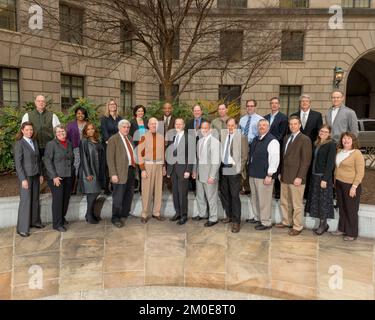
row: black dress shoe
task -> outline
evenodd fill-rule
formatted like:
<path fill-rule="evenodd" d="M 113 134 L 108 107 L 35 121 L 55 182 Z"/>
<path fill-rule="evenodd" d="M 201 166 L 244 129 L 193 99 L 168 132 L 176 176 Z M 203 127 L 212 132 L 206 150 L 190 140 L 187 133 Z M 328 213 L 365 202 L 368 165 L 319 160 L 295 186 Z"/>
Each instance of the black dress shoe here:
<path fill-rule="evenodd" d="M 119 220 L 115 221 L 112 221 L 112 224 L 118 228 L 122 228 L 123 227 L 123 223 Z"/>
<path fill-rule="evenodd" d="M 206 227 L 210 227 L 218 223 L 218 221 L 214 222 L 210 221 L 207 222 L 203 225 Z"/>
<path fill-rule="evenodd" d="M 64 217 L 63 222 L 64 225 L 69 225 L 69 223 Z"/>
<path fill-rule="evenodd" d="M 33 225 L 30 227 L 35 228 L 41 229 L 45 228 L 45 225 L 44 225 L 40 223 Z"/>
<path fill-rule="evenodd" d="M 256 228 L 254 229 L 259 230 L 267 230 L 272 228 L 272 226 L 267 226 L 260 224 L 254 227 Z"/>
<path fill-rule="evenodd" d="M 22 237 L 28 237 L 31 235 L 28 233 L 20 232 L 16 232 Z"/>
<path fill-rule="evenodd" d="M 177 222 L 178 225 L 182 225 L 186 223 L 187 222 L 187 218 L 182 218 L 178 221 Z"/>
<path fill-rule="evenodd" d="M 251 219 L 246 219 L 247 224 L 248 223 L 255 224 L 259 223 L 257 224 L 261 223 L 253 218 Z"/>
<path fill-rule="evenodd" d="M 176 221 L 181 219 L 180 215 L 176 214 L 171 218 L 170 217 L 170 221 Z"/>
<path fill-rule="evenodd" d="M 56 228 L 53 229 L 60 232 L 66 232 L 67 230 L 64 226 L 60 226 Z"/>

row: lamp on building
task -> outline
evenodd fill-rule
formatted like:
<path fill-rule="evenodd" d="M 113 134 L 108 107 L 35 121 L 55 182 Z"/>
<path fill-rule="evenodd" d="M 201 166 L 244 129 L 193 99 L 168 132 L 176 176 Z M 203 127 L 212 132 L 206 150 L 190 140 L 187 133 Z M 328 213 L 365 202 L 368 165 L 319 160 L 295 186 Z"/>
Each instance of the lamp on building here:
<path fill-rule="evenodd" d="M 333 85 L 334 88 L 339 88 L 339 85 L 342 80 L 343 80 L 344 76 L 344 70 L 340 67 L 335 66 L 334 70 Z"/>

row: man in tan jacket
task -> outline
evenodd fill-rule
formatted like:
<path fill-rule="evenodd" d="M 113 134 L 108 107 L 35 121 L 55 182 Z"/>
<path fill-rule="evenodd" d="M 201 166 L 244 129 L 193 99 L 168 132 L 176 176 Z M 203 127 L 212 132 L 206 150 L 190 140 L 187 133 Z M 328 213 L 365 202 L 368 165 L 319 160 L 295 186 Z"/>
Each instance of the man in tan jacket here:
<path fill-rule="evenodd" d="M 130 123 L 128 120 L 121 120 L 118 124 L 119 132 L 111 137 L 108 141 L 106 155 L 109 174 L 113 187 L 113 192 L 112 197 L 113 201 L 112 210 L 112 222 L 116 227 L 120 228 L 124 225 L 121 219 L 129 216 L 131 205 L 133 199 L 134 191 L 135 167 L 135 154 L 132 139 L 129 135 Z"/>
<path fill-rule="evenodd" d="M 142 187 L 142 215 L 141 219 L 142 223 L 147 223 L 151 209 L 152 211 L 151 204 L 153 199 L 153 210 L 152 217 L 160 221 L 165 220 L 160 214 L 162 199 L 162 191 L 163 177 L 166 173 L 164 158 L 164 151 L 165 147 L 163 135 L 157 133 L 158 120 L 155 118 L 149 118 L 148 125 L 149 131 L 143 136 L 137 148 L 138 162 L 141 169 Z"/>
<path fill-rule="evenodd" d="M 281 193 L 280 197 L 281 201 L 281 209 L 283 218 L 282 223 L 276 225 L 276 227 L 285 228 L 293 228 L 289 231 L 289 235 L 294 236 L 299 235 L 303 228 L 303 223 L 302 219 L 303 215 L 303 198 L 305 187 L 306 177 L 312 158 L 312 147 L 310 138 L 300 132 L 301 126 L 301 120 L 296 115 L 289 118 L 289 127 L 291 134 L 285 137 L 284 140 L 281 156 Z"/>

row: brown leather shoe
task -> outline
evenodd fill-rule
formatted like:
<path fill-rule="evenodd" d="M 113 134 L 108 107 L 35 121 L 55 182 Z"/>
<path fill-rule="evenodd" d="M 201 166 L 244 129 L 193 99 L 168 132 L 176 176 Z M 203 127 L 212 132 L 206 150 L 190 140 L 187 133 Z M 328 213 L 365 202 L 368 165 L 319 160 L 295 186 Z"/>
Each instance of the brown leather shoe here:
<path fill-rule="evenodd" d="M 153 218 L 159 221 L 163 221 L 166 219 L 164 217 L 152 215 Z"/>
<path fill-rule="evenodd" d="M 232 226 L 232 233 L 238 233 L 240 230 L 240 224 L 236 223 L 233 223 Z"/>
<path fill-rule="evenodd" d="M 277 228 L 291 228 L 291 226 L 284 225 L 283 223 L 279 223 L 274 226 Z"/>
<path fill-rule="evenodd" d="M 299 231 L 294 229 L 292 229 L 287 233 L 291 236 L 295 236 L 299 235 L 302 231 L 303 230 Z"/>
<path fill-rule="evenodd" d="M 149 218 L 145 218 L 143 217 L 142 216 L 141 221 L 143 224 L 147 223 L 148 219 Z"/>
<path fill-rule="evenodd" d="M 226 223 L 224 224 L 228 223 L 231 223 L 232 221 L 232 219 L 228 217 L 226 218 L 221 220 L 221 222 Z"/>

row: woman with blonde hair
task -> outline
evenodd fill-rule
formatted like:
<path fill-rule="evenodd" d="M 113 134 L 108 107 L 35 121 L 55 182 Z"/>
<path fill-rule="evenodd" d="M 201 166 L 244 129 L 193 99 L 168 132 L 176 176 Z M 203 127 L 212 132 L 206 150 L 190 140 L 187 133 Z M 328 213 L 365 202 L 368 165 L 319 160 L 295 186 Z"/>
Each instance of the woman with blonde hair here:
<path fill-rule="evenodd" d="M 101 119 L 100 124 L 102 136 L 102 143 L 104 150 L 104 156 L 106 153 L 106 149 L 108 141 L 114 134 L 118 133 L 118 124 L 122 119 L 119 113 L 119 109 L 117 104 L 114 99 L 109 99 L 106 104 L 106 107 L 104 115 Z M 108 167 L 106 167 L 105 174 L 105 185 L 104 188 L 106 195 L 112 194 L 111 193 L 109 186 L 110 181 L 108 173 Z M 104 159 L 104 160 L 106 164 L 106 159 Z"/>

